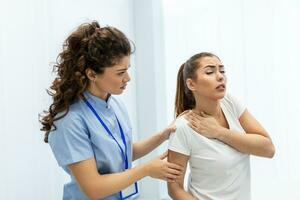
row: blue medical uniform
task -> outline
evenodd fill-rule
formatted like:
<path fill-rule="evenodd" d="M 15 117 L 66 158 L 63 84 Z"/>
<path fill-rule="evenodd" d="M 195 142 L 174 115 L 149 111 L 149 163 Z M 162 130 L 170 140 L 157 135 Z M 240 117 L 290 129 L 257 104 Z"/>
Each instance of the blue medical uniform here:
<path fill-rule="evenodd" d="M 75 178 L 68 168 L 70 164 L 89 159 L 95 158 L 97 164 L 97 168 L 100 174 L 108 174 L 124 171 L 124 160 L 120 149 L 117 144 L 107 132 L 83 100 L 78 100 L 77 102 L 71 105 L 68 114 L 64 117 L 54 122 L 56 129 L 49 134 L 49 143 L 58 163 L 71 177 L 71 181 L 64 185 L 63 200 L 84 200 L 89 199 L 81 190 Z M 118 119 L 125 135 L 127 149 L 127 153 L 129 164 L 129 168 L 131 168 L 132 154 L 132 129 L 126 108 L 122 102 L 114 96 L 110 96 L 106 102 L 88 92 L 83 93 L 88 101 L 105 123 L 123 149 L 125 149 L 116 117 L 116 115 Z M 119 199 L 118 193 L 105 198 L 103 200 L 115 200 Z"/>

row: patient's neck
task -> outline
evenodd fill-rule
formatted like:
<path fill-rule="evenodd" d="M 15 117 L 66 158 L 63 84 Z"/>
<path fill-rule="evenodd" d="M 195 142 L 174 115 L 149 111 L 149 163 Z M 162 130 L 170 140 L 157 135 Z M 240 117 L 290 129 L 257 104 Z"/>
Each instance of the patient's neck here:
<path fill-rule="evenodd" d="M 220 100 L 208 99 L 210 98 L 203 97 L 199 97 L 199 96 L 195 98 L 196 102 L 196 105 L 194 109 L 193 109 L 195 112 L 201 114 L 199 113 L 203 112 L 207 114 L 212 116 L 217 117 L 220 115 L 221 111 Z"/>

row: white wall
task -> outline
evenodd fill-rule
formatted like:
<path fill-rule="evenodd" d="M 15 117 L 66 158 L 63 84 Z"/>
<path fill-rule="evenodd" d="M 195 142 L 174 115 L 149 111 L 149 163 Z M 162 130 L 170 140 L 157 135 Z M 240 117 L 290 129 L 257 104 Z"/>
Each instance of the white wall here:
<path fill-rule="evenodd" d="M 38 114 L 49 106 L 50 100 L 45 90 L 50 84 L 53 79 L 51 75 L 52 68 L 51 64 L 56 58 L 61 49 L 63 41 L 70 32 L 81 23 L 91 19 L 99 20 L 101 25 L 112 25 L 122 30 L 130 39 L 134 40 L 132 8 L 132 0 L 113 0 L 109 1 L 101 0 L 72 1 L 68 0 L 61 1 L 55 0 L 1 0 L 0 5 L 0 92 L 0 130 L 1 136 L 0 143 L 1 147 L 0 156 L 1 160 L 0 171 L 0 199 L 12 200 L 19 199 L 42 199 L 46 200 L 61 199 L 62 195 L 63 184 L 68 178 L 62 170 L 58 167 L 50 149 L 48 145 L 43 143 L 43 138 L 38 121 Z M 134 127 L 136 132 L 135 82 L 133 78 L 123 98 L 128 107 Z M 135 68 L 131 67 L 130 74 L 134 77 Z M 134 66 L 134 57 L 131 62 Z"/>
<path fill-rule="evenodd" d="M 178 0 L 163 0 L 163 7 L 165 59 L 167 73 L 165 82 L 168 110 L 168 119 L 172 119 L 176 84 L 176 75 L 180 65 L 192 55 L 202 51 L 210 51 L 216 53 L 222 60 L 228 75 L 229 92 L 241 98 L 246 104 L 249 109 L 271 134 L 277 150 L 275 157 L 271 160 L 255 157 L 251 158 L 252 174 L 252 189 L 253 199 L 258 200 L 300 199 L 299 189 L 300 181 L 300 170 L 299 144 L 300 140 L 298 122 L 300 109 L 299 102 L 300 98 L 298 78 L 300 71 L 298 58 L 300 42 L 300 28 L 296 25 L 300 16 L 300 1 L 294 0 L 263 0 L 254 0 L 250 1 L 244 0 L 230 0 L 226 1 L 218 0 L 205 1 L 193 0 L 188 1 Z"/>
<path fill-rule="evenodd" d="M 167 126 L 166 98 L 165 97 L 166 92 L 165 87 L 161 87 L 165 82 L 164 52 L 163 45 L 164 45 L 163 38 L 162 9 L 160 0 L 136 0 L 134 3 L 134 17 L 136 53 L 136 88 L 138 125 L 138 139 L 144 139 Z M 145 178 L 140 183 L 140 190 L 141 192 L 140 199 L 147 200 L 161 199 L 165 197 L 166 191 L 164 187 L 166 185 L 164 181 L 158 181 L 157 179 Z M 163 146 L 141 159 L 142 163 L 163 152 L 167 149 L 165 145 L 161 145 Z"/>

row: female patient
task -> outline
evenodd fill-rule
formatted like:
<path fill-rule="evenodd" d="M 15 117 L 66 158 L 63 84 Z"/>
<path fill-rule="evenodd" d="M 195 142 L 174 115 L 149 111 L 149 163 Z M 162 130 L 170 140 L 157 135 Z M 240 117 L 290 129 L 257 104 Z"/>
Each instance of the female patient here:
<path fill-rule="evenodd" d="M 169 194 L 173 199 L 184 200 L 194 199 L 207 200 L 250 200 L 250 169 L 249 154 L 265 157 L 272 158 L 274 154 L 275 150 L 271 140 L 268 134 L 265 130 L 243 105 L 239 103 L 236 99 L 226 93 L 226 79 L 224 67 L 220 60 L 216 55 L 204 52 L 193 56 L 185 63 L 181 67 L 178 73 L 175 109 L 176 116 L 187 110 L 191 109 L 193 111 L 184 117 L 179 117 L 176 121 L 177 131 L 173 134 L 169 144 L 169 161 L 183 166 L 185 170 L 189 161 L 191 173 L 189 181 L 188 192 L 183 189 L 184 178 L 184 174 L 175 182 L 168 183 Z"/>

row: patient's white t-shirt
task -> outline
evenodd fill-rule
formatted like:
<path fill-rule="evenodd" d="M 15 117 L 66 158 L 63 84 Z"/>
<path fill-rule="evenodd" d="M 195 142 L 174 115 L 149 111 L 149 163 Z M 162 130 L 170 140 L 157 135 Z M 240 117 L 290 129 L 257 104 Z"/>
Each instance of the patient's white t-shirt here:
<path fill-rule="evenodd" d="M 241 153 L 228 145 L 216 139 L 209 139 L 199 134 L 189 127 L 186 120 L 182 117 L 181 117 L 176 120 L 177 131 L 171 135 L 169 142 L 169 149 L 176 152 L 189 156 L 190 176 L 188 183 L 188 190 L 193 196 L 200 200 L 251 200 L 250 181 L 250 164 L 249 155 Z M 221 107 L 229 125 L 230 130 L 234 130 L 240 132 L 240 134 L 246 134 L 239 122 L 239 118 L 245 110 L 245 106 L 241 105 L 236 99 L 229 95 L 226 95 L 221 101 Z"/>

